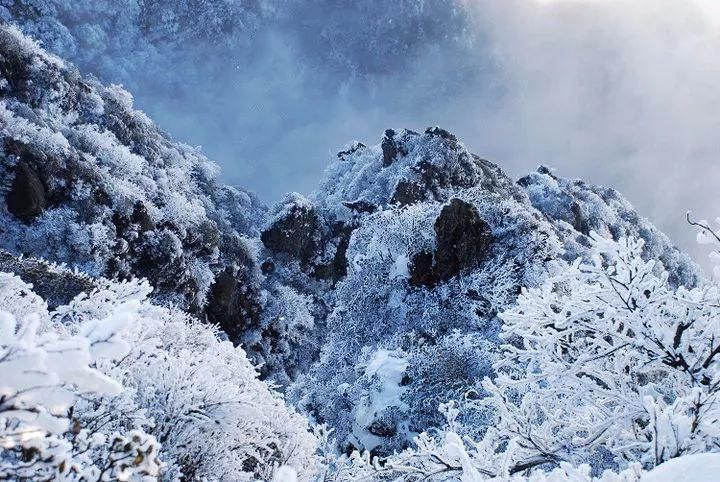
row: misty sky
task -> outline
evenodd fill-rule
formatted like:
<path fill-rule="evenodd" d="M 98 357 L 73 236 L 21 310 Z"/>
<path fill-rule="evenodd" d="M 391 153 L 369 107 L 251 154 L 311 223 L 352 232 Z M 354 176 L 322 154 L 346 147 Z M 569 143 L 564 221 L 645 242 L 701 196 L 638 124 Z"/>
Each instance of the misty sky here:
<path fill-rule="evenodd" d="M 683 223 L 686 209 L 709 219 L 720 215 L 717 189 L 720 172 L 720 4 L 714 0 L 502 0 L 431 1 L 288 1 L 266 2 L 273 19 L 252 30 L 237 45 L 189 44 L 175 47 L 193 57 L 192 62 L 175 67 L 178 81 L 169 82 L 154 69 L 139 64 L 131 82 L 122 78 L 135 95 L 136 103 L 177 139 L 199 146 L 222 167 L 225 181 L 255 191 L 269 204 L 288 191 L 311 192 L 333 155 L 351 140 L 377 143 L 386 127 L 406 127 L 418 130 L 437 124 L 457 134 L 472 151 L 500 165 L 515 178 L 543 163 L 555 168 L 560 175 L 616 187 L 673 239 L 704 263 L 704 256 L 694 243 L 695 232 Z"/>

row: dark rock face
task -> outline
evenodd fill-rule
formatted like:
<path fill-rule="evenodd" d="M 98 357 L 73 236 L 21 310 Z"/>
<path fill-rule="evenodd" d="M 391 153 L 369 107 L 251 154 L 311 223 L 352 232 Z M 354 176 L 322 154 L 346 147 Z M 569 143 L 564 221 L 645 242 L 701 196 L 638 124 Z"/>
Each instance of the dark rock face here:
<path fill-rule="evenodd" d="M 356 226 L 348 225 L 341 223 L 336 223 L 332 230 L 335 234 L 335 240 L 336 246 L 335 253 L 332 260 L 328 263 L 319 265 L 315 267 L 314 275 L 318 278 L 322 279 L 329 280 L 334 284 L 347 275 L 347 259 L 346 255 L 352 233 Z"/>
<path fill-rule="evenodd" d="M 419 287 L 420 286 L 434 286 L 438 281 L 434 270 L 433 261 L 433 253 L 426 251 L 422 251 L 413 257 L 410 270 L 410 277 L 409 281 L 411 286 Z"/>
<path fill-rule="evenodd" d="M 253 294 L 248 291 L 248 286 L 238 281 L 229 268 L 217 275 L 210 291 L 206 311 L 208 318 L 211 322 L 217 323 L 230 339 L 238 339 L 245 329 L 255 323 L 259 309 L 254 300 Z"/>
<path fill-rule="evenodd" d="M 462 269 L 474 267 L 483 256 L 491 244 L 492 234 L 489 225 L 482 219 L 474 206 L 458 199 L 453 199 L 442 210 L 434 225 L 437 242 L 435 257 L 436 273 L 442 281 L 458 274 Z"/>
<path fill-rule="evenodd" d="M 261 240 L 266 247 L 274 251 L 287 253 L 300 260 L 302 264 L 307 264 L 316 256 L 319 246 L 319 241 L 320 220 L 314 208 L 303 205 L 295 205 L 288 210 L 267 229 L 261 233 Z"/>
<path fill-rule="evenodd" d="M 20 258 L 0 249 L 0 272 L 13 273 L 25 282 L 33 285 L 33 291 L 47 301 L 50 310 L 69 303 L 73 298 L 81 293 L 91 291 L 96 287 L 91 279 L 74 272 L 53 269 L 45 262 L 30 258 Z"/>
<path fill-rule="evenodd" d="M 589 222 L 588 217 L 583 210 L 579 203 L 573 202 L 571 206 L 571 212 L 573 217 L 572 221 L 573 228 L 577 231 L 587 236 L 590 234 L 591 228 Z"/>
<path fill-rule="evenodd" d="M 35 218 L 43 212 L 47 205 L 45 189 L 37 173 L 30 165 L 21 160 L 15 167 L 15 176 L 11 187 L 6 197 L 8 211 L 12 214 L 26 223 L 30 223 Z"/>
<path fill-rule="evenodd" d="M 335 221 L 330 223 L 325 217 L 319 215 L 316 209 L 309 201 L 299 198 L 290 198 L 282 203 L 282 207 L 268 228 L 261 233 L 261 240 L 266 248 L 275 253 L 285 253 L 299 261 L 303 271 L 319 280 L 327 280 L 334 284 L 347 274 L 347 263 L 346 254 L 352 233 L 357 226 L 350 222 Z M 376 209 L 375 205 L 363 200 L 343 204 L 356 213 L 371 213 Z M 272 258 L 268 258 L 263 265 L 274 262 Z M 272 271 L 261 268 L 266 275 Z"/>
<path fill-rule="evenodd" d="M 434 253 L 423 251 L 415 255 L 412 260 L 410 283 L 413 286 L 423 286 L 432 287 L 459 274 L 462 270 L 472 268 L 478 264 L 484 257 L 492 242 L 492 233 L 488 224 L 482 219 L 474 206 L 455 197 L 443 208 L 434 225 L 436 236 L 436 249 Z"/>
<path fill-rule="evenodd" d="M 263 274 L 267 275 L 275 271 L 275 264 L 271 258 L 266 258 L 262 263 L 260 267 Z"/>
<path fill-rule="evenodd" d="M 401 206 L 405 206 L 415 204 L 424 200 L 425 200 L 425 188 L 412 181 L 400 180 L 397 185 L 391 201 L 392 204 L 397 204 Z"/>
<path fill-rule="evenodd" d="M 383 154 L 383 166 L 387 167 L 391 165 L 398 155 L 407 155 L 408 152 L 404 145 L 403 139 L 399 138 L 393 129 L 387 129 L 381 143 L 381 147 Z M 410 131 L 403 131 L 406 133 L 410 133 Z"/>
<path fill-rule="evenodd" d="M 391 165 L 398 153 L 397 145 L 394 139 L 395 131 L 391 129 L 386 130 L 381 143 L 381 146 L 383 154 L 383 166 L 387 166 Z"/>

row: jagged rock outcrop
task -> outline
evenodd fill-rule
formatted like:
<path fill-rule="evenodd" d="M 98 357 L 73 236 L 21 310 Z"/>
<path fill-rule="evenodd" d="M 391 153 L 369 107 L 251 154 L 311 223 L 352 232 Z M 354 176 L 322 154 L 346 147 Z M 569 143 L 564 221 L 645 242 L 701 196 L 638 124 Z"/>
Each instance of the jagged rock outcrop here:
<path fill-rule="evenodd" d="M 491 228 L 482 219 L 473 205 L 459 199 L 452 199 L 449 204 L 444 206 L 434 224 L 434 228 L 436 236 L 436 248 L 434 253 L 422 251 L 414 256 L 411 263 L 409 284 L 413 286 L 425 286 L 432 287 L 457 275 L 462 271 L 476 267 L 481 261 L 487 251 L 492 240 Z"/>
<path fill-rule="evenodd" d="M 284 210 L 276 215 L 272 222 L 261 234 L 261 242 L 269 249 L 276 252 L 286 253 L 297 259 L 304 264 L 308 264 L 317 254 L 320 242 L 320 220 L 313 206 L 299 195 L 291 194 L 286 199 L 286 205 Z"/>
<path fill-rule="evenodd" d="M 45 189 L 38 175 L 32 167 L 27 163 L 23 161 L 19 161 L 15 166 L 12 184 L 6 196 L 7 209 L 12 214 L 24 222 L 29 222 L 38 216 L 43 212 L 47 205 Z"/>
<path fill-rule="evenodd" d="M 480 433 L 487 422 L 483 414 L 472 408 L 472 400 L 482 395 L 481 379 L 491 373 L 500 322 L 496 314 L 512 304 L 522 286 L 537 286 L 562 260 L 571 261 L 586 252 L 591 231 L 610 237 L 633 236 L 646 239 L 646 257 L 660 259 L 677 275 L 672 283 L 692 285 L 699 278 L 696 266 L 615 191 L 560 178 L 545 167 L 515 183 L 496 165 L 469 152 L 451 133 L 433 126 L 421 134 L 407 130 L 388 130 L 375 147 L 357 143 L 337 156 L 310 201 L 316 222 L 297 239 L 305 239 L 312 231 L 319 242 L 314 258 L 290 261 L 266 243 L 266 254 L 274 260 L 274 276 L 312 297 L 315 323 L 323 325 L 318 353 L 307 352 L 318 360 L 289 386 L 288 397 L 319 420 L 333 427 L 343 450 L 361 447 L 382 454 L 408 446 L 413 434 L 444 423 L 437 407 L 448 400 L 459 400 L 460 416 Z M 336 252 L 346 271 L 331 283 L 317 278 L 318 267 Z M 337 225 L 345 228 L 347 244 L 328 242 Z"/>

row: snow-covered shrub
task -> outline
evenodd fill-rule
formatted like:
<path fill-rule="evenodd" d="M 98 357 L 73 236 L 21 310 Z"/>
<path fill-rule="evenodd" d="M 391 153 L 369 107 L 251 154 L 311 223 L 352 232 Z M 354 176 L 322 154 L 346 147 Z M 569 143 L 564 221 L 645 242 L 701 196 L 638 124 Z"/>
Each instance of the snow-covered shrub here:
<path fill-rule="evenodd" d="M 564 462 L 558 467 L 548 471 L 533 470 L 528 475 L 499 470 L 489 471 L 483 459 L 485 454 L 476 450 L 472 441 L 461 437 L 450 429 L 431 437 L 425 433 L 415 440 L 416 446 L 381 461 L 367 453 L 354 452 L 350 457 L 342 457 L 333 461 L 325 479 L 337 482 L 348 482 L 360 480 L 375 482 L 387 481 L 398 482 L 571 482 L 639 482 L 644 474 L 638 464 L 619 472 L 608 470 L 594 477 L 590 465 L 575 466 Z M 711 480 L 695 479 L 704 482 Z"/>
<path fill-rule="evenodd" d="M 504 346 L 501 360 L 495 366 L 498 376 L 484 385 L 490 395 L 483 403 L 497 410 L 497 419 L 484 438 L 488 462 L 506 456 L 513 468 L 565 462 L 590 463 L 596 468 L 621 467 L 637 461 L 647 468 L 682 455 L 717 450 L 720 439 L 720 291 L 716 285 L 703 284 L 695 288 L 670 287 L 665 269 L 655 260 L 642 260 L 643 241 L 625 237 L 617 242 L 594 237 L 591 257 L 577 260 L 536 288 L 523 289 L 516 306 L 502 313 Z M 493 457 L 500 447 L 512 443 L 516 449 Z"/>
<path fill-rule="evenodd" d="M 523 289 L 515 305 L 501 314 L 503 343 L 493 366 L 495 378 L 486 378 L 472 400 L 460 399 L 487 420 L 479 423 L 487 428 L 481 437 L 465 437 L 460 403 L 440 404 L 448 423 L 443 430 L 419 433 L 412 447 L 384 458 L 377 458 L 368 450 L 328 462 L 335 480 L 449 481 L 577 481 L 632 482 L 646 479 L 642 470 L 660 466 L 657 477 L 669 470 L 660 464 L 672 459 L 692 461 L 693 455 L 717 451 L 720 443 L 720 324 L 720 289 L 706 282 L 693 288 L 675 287 L 662 263 L 643 259 L 644 241 L 626 237 L 614 242 L 590 232 L 592 243 L 588 256 L 558 269 L 538 287 Z M 708 471 L 697 467 L 695 472 L 707 480 Z"/>
<path fill-rule="evenodd" d="M 3 273 L 0 278 L 1 309 L 12 311 L 0 317 L 0 408 L 2 452 L 0 472 L 29 477 L 35 480 L 61 478 L 60 472 L 94 474 L 93 480 L 133 480 L 120 473 L 158 475 L 164 480 L 271 480 L 276 469 L 289 464 L 301 480 L 309 480 L 316 470 L 315 439 L 309 432 L 307 421 L 286 406 L 281 397 L 261 381 L 242 349 L 219 339 L 217 329 L 198 321 L 179 310 L 152 305 L 147 298 L 152 288 L 145 282 L 132 281 L 121 283 L 97 280 L 98 288 L 49 313 L 44 302 L 17 278 Z"/>
<path fill-rule="evenodd" d="M 203 324 L 180 311 L 152 305 L 146 301 L 151 288 L 145 283 L 130 282 L 122 284 L 109 283 L 87 296 L 81 296 L 55 312 L 55 320 L 72 330 L 81 328 L 85 321 L 129 302 L 140 303 L 136 321 L 129 326 L 125 335 L 132 348 L 120 363 L 103 368 L 126 385 L 129 389 L 119 395 L 102 401 L 130 418 L 113 420 L 110 424 L 131 423 L 154 435 L 162 444 L 162 457 L 168 466 L 163 475 L 169 480 L 180 475 L 190 480 L 242 480 L 260 477 L 269 480 L 275 468 L 287 464 L 295 467 L 302 479 L 307 479 L 314 469 L 314 439 L 308 432 L 307 420 L 286 407 L 281 398 L 257 378 L 257 373 L 242 349 L 219 339 L 216 328 Z M 96 419 L 95 409 L 88 407 L 87 414 L 91 420 Z"/>
<path fill-rule="evenodd" d="M 118 480 L 139 481 L 158 476 L 161 466 L 158 458 L 160 446 L 154 437 L 141 430 L 100 430 L 82 422 L 82 417 L 76 410 L 79 404 L 95 404 L 104 397 L 117 397 L 124 391 L 118 380 L 101 371 L 100 366 L 114 364 L 128 354 L 130 347 L 120 334 L 134 315 L 132 306 L 122 305 L 100 317 L 89 317 L 72 335 L 52 327 L 45 303 L 31 291 L 29 286 L 13 275 L 0 272 L 0 478 L 7 480 L 64 480 L 71 481 L 94 480 Z M 108 405 L 102 414 L 105 418 L 114 414 Z"/>

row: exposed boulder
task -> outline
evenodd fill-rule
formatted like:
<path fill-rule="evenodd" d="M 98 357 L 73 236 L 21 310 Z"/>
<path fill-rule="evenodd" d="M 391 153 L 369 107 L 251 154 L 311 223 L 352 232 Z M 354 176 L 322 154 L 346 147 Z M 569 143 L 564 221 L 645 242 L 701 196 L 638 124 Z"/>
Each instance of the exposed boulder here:
<path fill-rule="evenodd" d="M 299 262 L 305 272 L 317 279 L 329 281 L 333 284 L 346 275 L 347 269 L 346 253 L 352 233 L 356 226 L 351 222 L 336 221 L 330 222 L 318 213 L 318 209 L 308 200 L 299 194 L 291 193 L 276 207 L 275 214 L 266 229 L 261 232 L 261 240 L 266 248 L 274 253 L 285 253 Z M 355 213 L 364 214 L 372 213 L 377 208 L 372 204 L 363 200 L 343 203 L 345 207 Z M 269 257 L 263 265 L 273 260 Z M 269 269 L 265 274 L 271 273 Z"/>
<path fill-rule="evenodd" d="M 266 258 L 261 264 L 260 268 L 262 273 L 266 275 L 271 274 L 275 269 L 275 264 L 272 258 Z"/>
<path fill-rule="evenodd" d="M 398 153 L 398 147 L 396 142 L 394 138 L 395 136 L 395 131 L 391 129 L 385 130 L 385 134 L 381 142 L 381 147 L 383 154 L 383 166 L 390 166 L 396 157 Z"/>
<path fill-rule="evenodd" d="M 480 216 L 477 209 L 473 205 L 454 197 L 442 210 L 434 225 L 436 236 L 435 269 L 437 275 L 440 280 L 445 280 L 458 274 L 461 270 L 474 267 L 480 262 L 487 251 L 492 241 L 492 233 L 490 227 Z"/>
<path fill-rule="evenodd" d="M 356 226 L 346 224 L 338 222 L 333 226 L 332 231 L 334 236 L 330 243 L 323 244 L 333 244 L 335 249 L 331 261 L 317 265 L 314 271 L 314 275 L 318 278 L 328 280 L 334 284 L 341 279 L 347 274 L 347 261 L 346 254 L 352 233 Z"/>
<path fill-rule="evenodd" d="M 436 248 L 434 253 L 422 251 L 413 257 L 410 272 L 410 285 L 415 286 L 424 286 L 431 287 L 458 275 L 461 271 L 475 267 L 483 258 L 492 243 L 492 234 L 490 226 L 481 218 L 477 210 L 473 205 L 454 197 L 449 204 L 444 206 L 434 225 L 436 237 Z"/>
<path fill-rule="evenodd" d="M 256 307 L 243 286 L 235 277 L 229 268 L 217 275 L 208 297 L 207 315 L 210 320 L 218 323 L 222 330 L 232 339 L 237 339 L 255 316 Z"/>
<path fill-rule="evenodd" d="M 425 189 L 415 182 L 403 179 L 398 182 L 391 200 L 391 204 L 395 204 L 402 206 L 412 205 L 425 200 L 426 196 Z"/>
<path fill-rule="evenodd" d="M 434 260 L 433 253 L 423 250 L 415 255 L 412 260 L 410 268 L 410 274 L 409 283 L 413 286 L 417 287 L 422 286 L 433 286 L 438 282 L 434 268 Z"/>
<path fill-rule="evenodd" d="M 27 162 L 21 161 L 15 166 L 15 175 L 11 187 L 6 196 L 7 206 L 9 212 L 24 222 L 28 223 L 41 214 L 47 206 L 46 193 L 42 182 L 36 171 Z"/>
<path fill-rule="evenodd" d="M 392 129 L 387 129 L 381 142 L 381 147 L 383 155 L 383 166 L 386 167 L 390 166 L 398 156 L 405 156 L 409 153 L 406 143 L 408 137 L 417 135 L 417 133 L 405 129 L 398 134 Z"/>
<path fill-rule="evenodd" d="M 317 254 L 320 242 L 320 231 L 321 222 L 315 209 L 307 199 L 297 194 L 289 194 L 284 200 L 281 207 L 270 224 L 261 234 L 261 239 L 265 247 L 276 252 L 286 253 L 297 259 L 303 264 L 308 264 Z"/>

